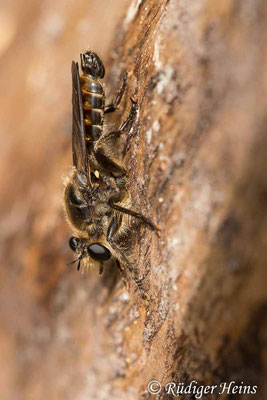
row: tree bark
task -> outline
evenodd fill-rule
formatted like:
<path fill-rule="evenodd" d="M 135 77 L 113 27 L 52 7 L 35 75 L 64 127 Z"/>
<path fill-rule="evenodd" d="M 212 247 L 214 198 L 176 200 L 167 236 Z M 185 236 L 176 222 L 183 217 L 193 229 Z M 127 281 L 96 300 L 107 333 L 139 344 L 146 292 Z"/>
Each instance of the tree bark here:
<path fill-rule="evenodd" d="M 0 382 L 4 399 L 172 399 L 164 387 L 168 382 L 196 382 L 200 385 L 218 385 L 213 396 L 207 393 L 206 398 L 232 398 L 233 394 L 219 394 L 221 383 L 234 381 L 240 386 L 257 386 L 257 394 L 239 394 L 240 399 L 264 399 L 266 395 L 266 305 L 267 176 L 265 169 L 267 150 L 267 28 L 267 3 L 263 0 L 222 1 L 202 0 L 132 0 L 108 5 L 103 17 L 95 6 L 90 16 L 85 13 L 90 2 L 81 1 L 82 12 L 76 4 L 62 18 L 63 28 L 54 23 L 54 36 L 47 38 L 45 12 L 31 5 L 34 15 L 40 17 L 40 24 L 32 18 L 35 48 L 27 44 L 22 54 L 18 43 L 13 40 L 5 51 L 5 66 L 11 66 L 3 89 L 7 92 L 2 120 L 6 149 L 2 165 L 4 194 L 1 200 L 3 213 L 2 226 L 4 265 L 1 271 L 1 329 L 2 377 Z M 129 75 L 128 89 L 122 105 L 122 119 L 129 113 L 131 95 L 138 100 L 138 114 L 132 129 L 121 141 L 120 154 L 128 172 L 129 195 L 134 209 L 143 213 L 161 227 L 161 238 L 132 217 L 129 234 L 124 244 L 134 260 L 148 298 L 145 302 L 128 272 L 129 285 L 125 286 L 116 267 L 106 268 L 101 278 L 95 269 L 84 275 L 64 266 L 73 257 L 68 247 L 69 230 L 65 222 L 62 209 L 61 176 L 66 174 L 71 163 L 70 119 L 70 61 L 89 41 L 84 33 L 90 23 L 95 24 L 95 35 L 90 40 L 100 47 L 107 72 L 106 85 L 109 98 L 113 97 L 125 70 Z M 111 41 L 103 46 L 97 33 L 99 17 L 109 22 L 108 9 L 118 25 Z M 161 392 L 150 395 L 146 386 L 152 379 L 161 383 Z M 16 86 L 11 79 L 18 79 L 14 53 L 18 53 L 23 77 Z M 18 28 L 14 38 L 22 31 L 24 40 L 29 38 L 31 28 L 23 25 Z M 108 41 L 115 25 L 114 21 L 104 34 Z M 75 36 L 72 26 L 82 20 L 81 26 Z M 193 394 L 182 393 L 181 399 L 194 399 Z M 8 142 L 7 131 L 16 133 Z M 28 19 L 26 11 L 19 20 Z M 22 104 L 17 112 L 15 105 Z"/>

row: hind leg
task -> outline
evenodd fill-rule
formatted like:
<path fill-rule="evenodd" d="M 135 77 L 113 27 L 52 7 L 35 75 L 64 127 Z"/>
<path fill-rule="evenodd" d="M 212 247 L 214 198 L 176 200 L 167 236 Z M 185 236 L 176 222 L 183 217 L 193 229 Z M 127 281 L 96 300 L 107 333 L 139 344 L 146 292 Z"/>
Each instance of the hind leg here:
<path fill-rule="evenodd" d="M 123 82 L 118 92 L 114 102 L 107 105 L 105 108 L 104 112 L 105 114 L 110 113 L 116 111 L 120 104 L 122 97 L 126 90 L 127 86 L 127 81 L 128 77 L 127 73 L 125 73 L 123 78 Z"/>

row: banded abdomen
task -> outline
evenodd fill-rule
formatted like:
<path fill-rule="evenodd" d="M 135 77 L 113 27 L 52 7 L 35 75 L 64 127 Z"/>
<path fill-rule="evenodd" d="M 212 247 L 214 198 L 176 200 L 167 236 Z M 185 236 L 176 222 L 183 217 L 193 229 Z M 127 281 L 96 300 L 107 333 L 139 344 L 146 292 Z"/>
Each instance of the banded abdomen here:
<path fill-rule="evenodd" d="M 81 74 L 81 88 L 83 104 L 85 127 L 86 140 L 91 141 L 95 141 L 101 136 L 103 129 L 103 123 L 105 100 L 105 96 L 103 87 L 101 83 L 96 79 L 91 76 L 86 74 Z"/>

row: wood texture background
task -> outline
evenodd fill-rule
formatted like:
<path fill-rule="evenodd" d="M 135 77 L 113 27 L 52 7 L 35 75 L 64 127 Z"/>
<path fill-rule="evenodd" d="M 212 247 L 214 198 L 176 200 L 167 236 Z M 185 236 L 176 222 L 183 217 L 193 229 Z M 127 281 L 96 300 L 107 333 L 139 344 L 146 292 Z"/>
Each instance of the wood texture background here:
<path fill-rule="evenodd" d="M 203 384 L 215 384 L 232 380 L 258 386 L 257 395 L 237 397 L 258 400 L 266 398 L 266 306 L 267 176 L 266 172 L 267 140 L 267 6 L 264 0 L 228 0 L 215 2 L 211 0 L 131 0 L 102 1 L 100 6 L 95 0 L 63 1 L 46 0 L 42 2 L 9 2 L 1 11 L 0 67 L 1 89 L 0 107 L 1 145 L 0 152 L 1 194 L 1 253 L 2 257 L 0 295 L 0 390 L 2 400 L 25 399 L 74 400 L 95 399 L 168 399 L 164 394 L 149 396 L 145 387 L 150 380 L 184 382 L 195 380 Z M 138 98 L 139 111 L 135 126 L 122 145 L 126 150 L 124 160 L 129 172 L 129 190 L 134 208 L 143 211 L 163 227 L 160 239 L 133 219 L 127 245 L 136 262 L 150 299 L 147 303 L 142 300 L 133 281 L 127 291 L 116 269 L 108 268 L 101 279 L 95 269 L 84 275 L 64 266 L 73 256 L 68 247 L 69 230 L 62 212 L 62 179 L 71 165 L 71 90 L 70 63 L 86 48 L 96 51 L 105 62 L 107 72 L 106 85 L 109 98 L 114 95 L 124 70 L 129 71 L 130 79 L 128 93 L 122 106 L 123 116 L 128 112 L 130 94 Z"/>

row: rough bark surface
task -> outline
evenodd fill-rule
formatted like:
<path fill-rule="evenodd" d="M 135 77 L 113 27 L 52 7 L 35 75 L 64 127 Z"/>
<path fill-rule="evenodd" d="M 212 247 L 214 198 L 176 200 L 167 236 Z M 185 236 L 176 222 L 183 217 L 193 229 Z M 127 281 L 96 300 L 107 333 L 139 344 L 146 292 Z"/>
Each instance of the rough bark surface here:
<path fill-rule="evenodd" d="M 2 93 L 1 104 L 1 132 L 1 251 L 4 259 L 1 268 L 0 307 L 1 399 L 78 399 L 170 399 L 165 392 L 152 396 L 147 391 L 147 383 L 154 378 L 164 386 L 167 382 L 190 382 L 194 380 L 207 385 L 233 381 L 259 387 L 256 395 L 238 395 L 240 399 L 263 399 L 267 397 L 266 378 L 266 316 L 267 176 L 266 172 L 267 140 L 267 3 L 263 0 L 214 1 L 210 0 L 161 0 L 103 1 L 103 7 L 97 6 L 95 1 L 55 2 L 47 0 L 39 4 L 33 1 L 25 5 L 10 2 L 3 10 L 2 38 L 0 44 Z M 139 112 L 133 128 L 122 144 L 121 153 L 129 174 L 129 191 L 133 206 L 162 226 L 161 238 L 132 218 L 130 234 L 125 244 L 135 260 L 150 301 L 143 301 L 133 280 L 126 289 L 116 268 L 106 268 L 103 278 L 94 270 L 82 275 L 64 265 L 73 257 L 68 247 L 69 230 L 62 215 L 62 178 L 71 165 L 71 93 L 70 62 L 87 47 L 98 52 L 106 63 L 108 97 L 113 98 L 124 70 L 129 72 L 129 86 L 122 109 L 124 117 L 130 108 L 129 95 L 138 98 Z M 212 398 L 237 398 L 233 395 L 216 393 Z M 193 399 L 193 395 L 182 395 L 183 399 Z"/>

